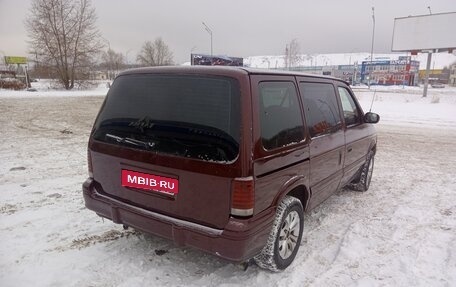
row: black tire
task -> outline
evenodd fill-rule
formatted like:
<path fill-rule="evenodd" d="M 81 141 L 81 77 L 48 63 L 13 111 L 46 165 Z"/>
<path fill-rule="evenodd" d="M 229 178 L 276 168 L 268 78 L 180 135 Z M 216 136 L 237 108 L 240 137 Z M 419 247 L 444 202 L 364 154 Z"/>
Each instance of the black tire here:
<path fill-rule="evenodd" d="M 304 217 L 303 214 L 303 207 L 299 199 L 291 196 L 286 196 L 279 205 L 276 214 L 272 229 L 267 242 L 261 253 L 254 257 L 255 262 L 259 267 L 276 272 L 287 268 L 293 261 L 298 251 L 302 238 Z"/>
<path fill-rule="evenodd" d="M 374 153 L 371 151 L 368 155 L 367 159 L 361 170 L 359 177 L 349 185 L 349 188 L 356 191 L 364 192 L 368 190 L 370 185 L 373 173 L 374 165 Z"/>

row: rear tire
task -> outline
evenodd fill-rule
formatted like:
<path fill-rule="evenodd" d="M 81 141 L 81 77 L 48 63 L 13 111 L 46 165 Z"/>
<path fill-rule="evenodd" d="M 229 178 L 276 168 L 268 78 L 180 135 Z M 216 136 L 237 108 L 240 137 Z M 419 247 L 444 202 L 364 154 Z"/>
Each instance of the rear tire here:
<path fill-rule="evenodd" d="M 255 262 L 259 267 L 276 272 L 287 268 L 293 261 L 298 251 L 301 241 L 303 230 L 303 224 L 304 220 L 303 213 L 303 207 L 299 199 L 291 196 L 286 196 L 278 206 L 272 229 L 267 242 L 260 254 L 254 257 Z"/>
<path fill-rule="evenodd" d="M 374 154 L 372 150 L 368 155 L 367 159 L 361 170 L 361 172 L 358 179 L 350 184 L 349 188 L 353 190 L 358 191 L 364 192 L 368 190 L 370 185 L 373 173 L 374 165 Z"/>

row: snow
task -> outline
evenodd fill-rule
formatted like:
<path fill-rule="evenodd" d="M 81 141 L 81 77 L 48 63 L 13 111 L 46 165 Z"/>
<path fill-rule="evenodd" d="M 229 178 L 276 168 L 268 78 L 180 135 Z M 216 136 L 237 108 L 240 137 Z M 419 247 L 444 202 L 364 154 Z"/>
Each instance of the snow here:
<path fill-rule="evenodd" d="M 63 93 L 65 96 L 72 97 L 99 96 L 104 95 L 107 93 L 110 82 L 109 80 L 101 81 L 94 81 L 91 87 L 78 89 L 78 87 L 68 91 L 62 88 L 58 88 L 58 84 L 51 80 L 43 79 L 31 83 L 31 87 L 37 91 L 16 91 L 12 90 L 0 89 L 0 97 L 16 98 L 33 97 L 33 98 L 40 97 L 61 97 Z"/>
<path fill-rule="evenodd" d="M 456 88 L 452 87 L 447 87 L 443 89 L 437 89 L 429 88 L 427 98 L 422 98 L 422 88 L 417 87 L 383 86 L 374 86 L 371 90 L 354 87 L 353 89 L 365 112 L 369 111 L 371 104 L 372 106 L 372 111 L 381 115 L 381 124 L 408 126 L 415 127 L 430 127 L 428 128 L 438 127 L 442 129 L 456 129 Z"/>
<path fill-rule="evenodd" d="M 340 191 L 305 216 L 303 237 L 300 249 L 293 264 L 282 273 L 271 273 L 251 264 L 244 272 L 243 266 L 234 264 L 191 248 L 177 247 L 170 241 L 129 230 L 101 218 L 84 207 L 81 185 L 87 176 L 86 147 L 88 136 L 95 117 L 106 93 L 106 88 L 101 86 L 94 90 L 69 92 L 49 90 L 45 87 L 39 87 L 37 92 L 0 90 L 0 217 L 0 281 L 3 286 L 279 286 L 456 286 L 456 144 L 456 89 L 447 87 L 443 89 L 429 89 L 429 96 L 423 99 L 418 88 L 400 87 L 376 87 L 370 90 L 364 87 L 356 87 L 355 92 L 366 112 L 374 97 L 373 110 L 381 115 L 381 122 L 377 125 L 378 145 L 373 178 L 369 191 L 362 193 L 345 190 Z"/>

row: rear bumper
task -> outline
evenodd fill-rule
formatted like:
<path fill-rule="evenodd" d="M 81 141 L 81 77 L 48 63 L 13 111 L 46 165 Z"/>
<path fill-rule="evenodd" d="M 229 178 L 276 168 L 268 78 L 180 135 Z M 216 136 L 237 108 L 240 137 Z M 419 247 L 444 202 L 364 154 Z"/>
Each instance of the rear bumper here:
<path fill-rule="evenodd" d="M 241 262 L 253 257 L 258 254 L 266 243 L 271 229 L 275 213 L 272 208 L 265 211 L 248 219 L 244 219 L 230 218 L 224 229 L 217 229 L 167 216 L 162 214 L 143 209 L 108 196 L 98 191 L 94 180 L 90 178 L 83 183 L 83 194 L 86 207 L 95 212 L 100 216 L 110 219 L 115 223 L 127 225 L 139 230 L 173 240 L 177 245 L 194 247 L 232 261 Z"/>

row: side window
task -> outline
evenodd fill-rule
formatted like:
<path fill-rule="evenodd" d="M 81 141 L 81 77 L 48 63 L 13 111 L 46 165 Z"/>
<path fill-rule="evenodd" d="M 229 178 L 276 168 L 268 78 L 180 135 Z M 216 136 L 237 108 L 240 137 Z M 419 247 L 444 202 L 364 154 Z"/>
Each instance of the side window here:
<path fill-rule="evenodd" d="M 291 82 L 260 82 L 259 87 L 260 116 L 261 136 L 263 147 L 268 150 L 281 147 L 302 141 L 304 139 L 303 128 L 303 123 L 297 94 L 295 85 Z"/>
<path fill-rule="evenodd" d="M 361 122 L 360 114 L 358 109 L 350 93 L 347 89 L 342 87 L 338 87 L 338 89 L 342 105 L 345 120 L 346 126 L 357 124 Z"/>
<path fill-rule="evenodd" d="M 301 82 L 300 86 L 307 123 L 310 133 L 312 137 L 337 131 L 341 128 L 341 119 L 335 91 L 332 84 L 322 83 Z"/>

